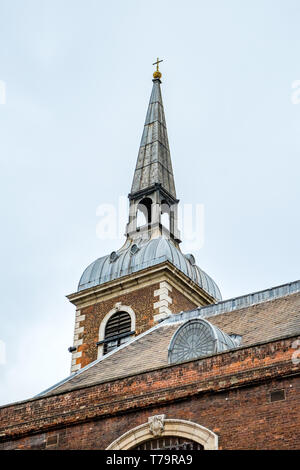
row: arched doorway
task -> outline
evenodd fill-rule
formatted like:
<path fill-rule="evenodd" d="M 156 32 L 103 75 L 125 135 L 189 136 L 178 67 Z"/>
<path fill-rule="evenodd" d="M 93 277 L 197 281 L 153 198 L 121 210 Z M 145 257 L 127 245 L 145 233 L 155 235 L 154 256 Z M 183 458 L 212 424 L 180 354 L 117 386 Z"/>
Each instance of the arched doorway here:
<path fill-rule="evenodd" d="M 137 446 L 132 448 L 132 450 L 159 450 L 163 449 L 168 450 L 204 450 L 203 445 L 194 441 L 190 439 L 176 436 L 163 436 L 165 437 L 156 438 L 146 441 L 142 443 Z"/>
<path fill-rule="evenodd" d="M 134 428 L 128 431 L 109 445 L 106 450 L 122 450 L 137 449 L 141 450 L 147 448 L 147 446 L 163 446 L 155 448 L 163 449 L 174 448 L 169 446 L 174 446 L 180 449 L 184 449 L 183 446 L 193 446 L 194 450 L 218 450 L 218 436 L 210 430 L 194 422 L 178 419 L 165 419 L 165 415 L 156 415 L 148 418 L 148 422 Z"/>

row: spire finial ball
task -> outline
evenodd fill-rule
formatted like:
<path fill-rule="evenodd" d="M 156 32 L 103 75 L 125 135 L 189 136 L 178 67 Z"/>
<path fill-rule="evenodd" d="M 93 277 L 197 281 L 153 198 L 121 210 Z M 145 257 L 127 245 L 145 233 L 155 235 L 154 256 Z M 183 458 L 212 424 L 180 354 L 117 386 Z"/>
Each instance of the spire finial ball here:
<path fill-rule="evenodd" d="M 160 79 L 162 75 L 160 71 L 155 71 L 153 74 L 154 79 Z"/>
<path fill-rule="evenodd" d="M 159 63 L 163 61 L 164 60 L 159 60 L 159 58 L 157 58 L 157 61 L 152 65 L 156 65 L 156 70 L 153 74 L 154 79 L 160 79 L 162 75 L 160 71 L 159 70 Z"/>

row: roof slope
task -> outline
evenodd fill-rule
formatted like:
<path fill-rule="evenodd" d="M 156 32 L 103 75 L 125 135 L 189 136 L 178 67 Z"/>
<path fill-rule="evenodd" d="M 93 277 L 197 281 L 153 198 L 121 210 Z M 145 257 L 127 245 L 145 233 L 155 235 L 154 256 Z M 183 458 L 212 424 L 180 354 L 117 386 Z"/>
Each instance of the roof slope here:
<path fill-rule="evenodd" d="M 245 307 L 217 314 L 205 307 L 174 315 L 126 344 L 74 374 L 62 382 L 42 393 L 41 395 L 55 394 L 90 385 L 104 381 L 108 381 L 132 374 L 140 373 L 147 370 L 154 369 L 168 365 L 168 346 L 175 331 L 182 323 L 192 318 L 204 318 L 228 334 L 235 334 L 243 336 L 241 346 L 248 346 L 278 338 L 300 333 L 300 282 L 298 282 L 298 292 L 290 294 L 286 294 L 280 297 Z M 218 308 L 223 302 L 212 307 Z"/>

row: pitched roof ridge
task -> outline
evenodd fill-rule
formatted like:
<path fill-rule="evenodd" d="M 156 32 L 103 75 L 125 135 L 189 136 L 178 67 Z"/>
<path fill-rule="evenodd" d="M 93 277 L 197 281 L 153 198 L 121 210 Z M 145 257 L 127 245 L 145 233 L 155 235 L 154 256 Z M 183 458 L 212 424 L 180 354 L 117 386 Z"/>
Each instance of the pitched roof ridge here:
<path fill-rule="evenodd" d="M 198 307 L 188 311 L 184 311 L 169 317 L 163 321 L 167 323 L 180 322 L 174 318 L 180 315 L 183 321 L 184 321 L 192 317 L 196 314 L 204 318 L 214 316 L 249 307 L 253 305 L 257 305 L 262 303 L 291 295 L 300 292 L 300 280 L 299 280 L 262 290 L 225 300 L 220 301 L 214 304 Z"/>
<path fill-rule="evenodd" d="M 241 296 L 236 297 L 229 299 L 210 305 L 196 308 L 192 310 L 186 311 L 171 315 L 166 319 L 120 346 L 104 356 L 101 357 L 64 379 L 35 396 L 34 398 L 40 397 L 46 394 L 64 384 L 70 380 L 76 377 L 97 364 L 110 357 L 114 354 L 136 342 L 156 330 L 165 326 L 170 326 L 177 323 L 181 323 L 195 317 L 205 318 L 245 308 L 251 306 L 291 295 L 300 292 L 300 280 L 295 281 Z"/>

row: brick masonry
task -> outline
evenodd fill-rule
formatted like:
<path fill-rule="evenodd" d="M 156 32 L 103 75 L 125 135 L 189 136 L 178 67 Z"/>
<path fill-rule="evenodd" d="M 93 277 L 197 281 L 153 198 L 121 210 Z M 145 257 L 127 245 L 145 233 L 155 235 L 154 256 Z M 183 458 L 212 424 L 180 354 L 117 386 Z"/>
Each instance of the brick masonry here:
<path fill-rule="evenodd" d="M 111 298 L 76 311 L 74 337 L 74 345 L 78 348 L 72 355 L 71 371 L 73 372 L 87 365 L 91 362 L 97 359 L 97 346 L 96 344 L 99 339 L 99 327 L 105 316 L 111 311 L 118 302 L 133 309 L 136 317 L 136 335 L 137 335 L 151 328 L 159 318 L 160 314 L 168 312 L 177 313 L 183 310 L 187 310 L 195 307 L 196 305 L 186 298 L 183 294 L 166 282 L 165 281 L 141 288 L 137 288 L 135 291 L 120 295 L 120 294 Z M 168 307 L 162 308 L 157 303 L 162 301 L 166 303 L 165 297 L 168 297 L 164 295 L 161 290 L 169 292 L 168 303 Z M 164 296 L 164 299 L 159 298 Z"/>
<path fill-rule="evenodd" d="M 219 449 L 297 449 L 300 441 L 300 421 L 299 396 L 300 392 L 299 365 L 291 360 L 295 350 L 292 346 L 297 337 L 292 337 L 249 347 L 245 347 L 201 359 L 166 367 L 72 391 L 19 403 L 0 408 L 0 449 L 104 449 L 113 441 L 127 431 L 147 421 L 148 417 L 157 414 L 166 414 L 167 418 L 190 420 L 208 428 L 219 435 Z M 275 390 L 285 390 L 285 400 L 271 402 L 270 392 Z"/>

